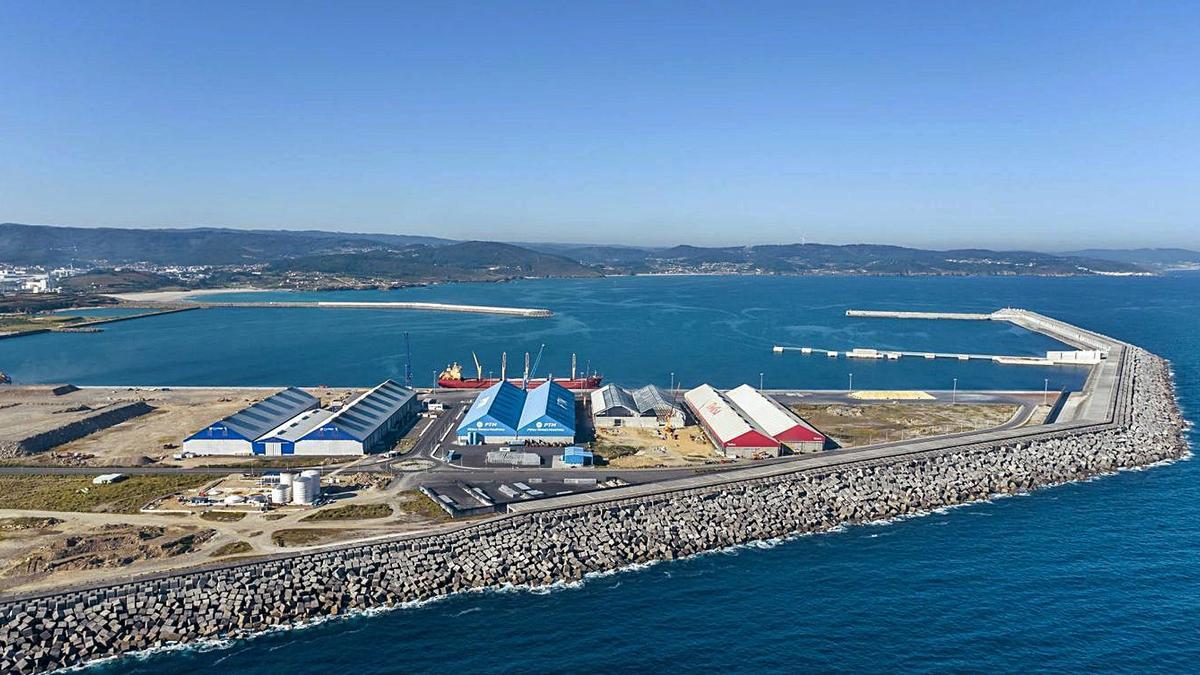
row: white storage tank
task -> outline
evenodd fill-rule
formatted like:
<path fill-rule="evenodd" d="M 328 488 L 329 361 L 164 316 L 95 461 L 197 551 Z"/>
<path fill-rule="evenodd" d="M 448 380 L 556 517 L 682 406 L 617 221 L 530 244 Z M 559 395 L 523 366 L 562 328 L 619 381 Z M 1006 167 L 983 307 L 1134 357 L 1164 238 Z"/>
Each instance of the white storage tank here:
<path fill-rule="evenodd" d="M 320 478 L 322 473 L 318 470 L 309 469 L 302 472 L 300 478 L 310 481 L 312 490 L 314 497 L 319 496 L 321 493 Z"/>
<path fill-rule="evenodd" d="M 279 485 L 284 486 L 290 486 L 293 481 L 293 474 L 289 472 L 281 472 L 279 475 Z"/>
<path fill-rule="evenodd" d="M 276 504 L 286 504 L 290 501 L 291 495 L 291 486 L 279 485 L 273 488 L 271 494 L 271 503 Z"/>
<path fill-rule="evenodd" d="M 313 489 L 313 482 L 309 479 L 302 477 L 292 482 L 291 490 L 292 504 L 307 505 L 313 503 L 316 498 Z"/>

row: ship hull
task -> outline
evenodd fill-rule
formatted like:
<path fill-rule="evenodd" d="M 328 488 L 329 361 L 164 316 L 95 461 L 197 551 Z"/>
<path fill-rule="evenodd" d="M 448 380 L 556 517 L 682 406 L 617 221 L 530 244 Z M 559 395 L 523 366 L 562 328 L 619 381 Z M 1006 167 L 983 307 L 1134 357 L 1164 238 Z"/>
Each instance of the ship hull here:
<path fill-rule="evenodd" d="M 439 378 L 438 387 L 450 389 L 485 389 L 499 382 L 501 378 L 479 378 L 455 379 Z M 554 382 L 569 390 L 583 390 L 599 388 L 603 376 L 590 376 L 583 378 L 554 378 Z M 546 378 L 529 379 L 528 387 L 532 388 L 546 382 Z M 523 384 L 521 378 L 509 378 L 509 382 L 519 387 Z"/>

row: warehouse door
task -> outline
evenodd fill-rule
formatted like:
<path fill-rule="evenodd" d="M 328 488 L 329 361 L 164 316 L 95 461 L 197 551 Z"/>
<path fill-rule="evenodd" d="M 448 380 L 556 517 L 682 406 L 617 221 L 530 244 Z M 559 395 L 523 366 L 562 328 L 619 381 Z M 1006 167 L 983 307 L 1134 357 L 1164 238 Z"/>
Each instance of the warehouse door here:
<path fill-rule="evenodd" d="M 266 456 L 278 456 L 282 455 L 282 443 L 278 442 L 265 442 Z"/>

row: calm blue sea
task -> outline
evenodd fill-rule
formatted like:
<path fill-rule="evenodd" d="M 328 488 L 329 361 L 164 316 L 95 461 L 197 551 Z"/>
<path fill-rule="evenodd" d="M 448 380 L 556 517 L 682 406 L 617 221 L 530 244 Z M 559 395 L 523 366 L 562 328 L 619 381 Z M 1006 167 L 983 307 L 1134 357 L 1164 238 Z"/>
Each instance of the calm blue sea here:
<path fill-rule="evenodd" d="M 738 671 L 743 672 L 848 671 L 1196 671 L 1200 666 L 1200 474 L 1193 460 L 896 522 L 728 551 L 595 578 L 565 589 L 467 594 L 423 606 L 270 634 L 209 651 L 186 650 L 102 665 L 100 673 L 289 673 Z M 207 310 L 111 325 L 105 333 L 48 335 L 0 342 L 0 367 L 23 381 L 146 384 L 368 384 L 403 372 L 401 332 L 410 331 L 419 385 L 449 360 L 469 361 L 472 348 L 493 369 L 505 348 L 513 355 L 546 344 L 543 366 L 563 374 L 572 350 L 621 383 L 709 381 L 726 387 L 763 376 L 768 386 L 842 388 L 853 371 L 856 387 L 968 387 L 1040 388 L 1078 385 L 1079 371 L 909 360 L 876 364 L 770 353 L 772 343 L 832 348 L 875 347 L 1034 354 L 1055 345 L 1040 337 L 992 324 L 848 320 L 845 308 L 988 310 L 1007 305 L 1027 307 L 1135 342 L 1173 360 L 1185 413 L 1200 409 L 1200 274 L 1143 279 L 931 278 L 636 278 L 445 286 L 401 292 L 354 294 L 355 298 L 388 297 L 550 307 L 557 315 L 550 320 L 347 310 Z"/>

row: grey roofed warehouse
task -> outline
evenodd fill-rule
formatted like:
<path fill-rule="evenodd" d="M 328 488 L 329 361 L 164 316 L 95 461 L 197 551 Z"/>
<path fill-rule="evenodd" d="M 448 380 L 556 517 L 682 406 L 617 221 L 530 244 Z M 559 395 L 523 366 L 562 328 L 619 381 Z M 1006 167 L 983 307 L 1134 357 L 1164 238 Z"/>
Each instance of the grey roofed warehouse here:
<path fill-rule="evenodd" d="M 667 391 L 655 385 L 646 385 L 633 391 L 611 383 L 591 393 L 592 416 L 596 427 L 628 426 L 648 428 L 658 427 L 662 421 L 669 421 L 672 426 L 679 427 L 685 423 L 685 414 L 682 407 L 676 403 Z"/>

